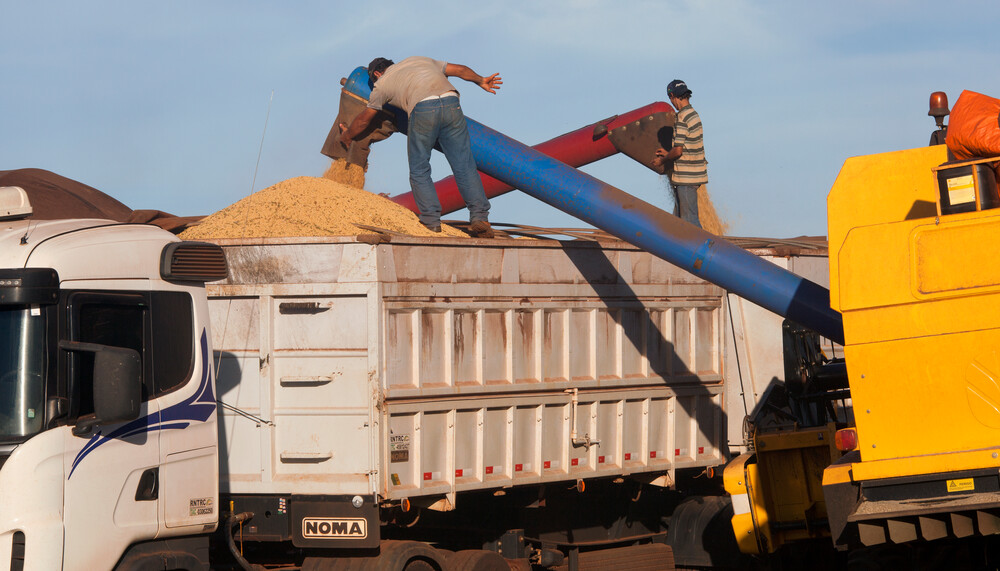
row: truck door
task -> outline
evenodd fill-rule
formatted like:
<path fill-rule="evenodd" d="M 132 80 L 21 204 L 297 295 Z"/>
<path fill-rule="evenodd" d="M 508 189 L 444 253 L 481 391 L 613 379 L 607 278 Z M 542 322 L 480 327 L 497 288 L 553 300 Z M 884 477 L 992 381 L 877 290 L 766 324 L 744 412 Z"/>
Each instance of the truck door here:
<path fill-rule="evenodd" d="M 155 366 L 154 385 L 161 412 L 160 449 L 160 499 L 162 520 L 158 537 L 164 537 L 203 532 L 206 525 L 214 525 L 218 518 L 218 480 L 219 466 L 217 441 L 216 400 L 214 395 L 213 370 L 207 329 L 194 315 L 191 296 L 183 292 L 153 292 L 152 297 Z"/>
<path fill-rule="evenodd" d="M 64 570 L 110 569 L 130 543 L 155 538 L 158 531 L 159 495 L 159 408 L 153 398 L 152 372 L 151 315 L 148 293 L 102 293 L 78 292 L 68 295 L 62 336 L 72 341 L 132 349 L 138 352 L 142 362 L 143 401 L 138 419 L 128 422 L 92 427 L 85 433 L 67 436 L 65 463 L 64 521 L 65 535 Z M 60 365 L 66 371 L 67 387 L 70 398 L 70 422 L 78 428 L 94 417 L 93 358 L 82 352 L 65 352 L 60 354 Z"/>

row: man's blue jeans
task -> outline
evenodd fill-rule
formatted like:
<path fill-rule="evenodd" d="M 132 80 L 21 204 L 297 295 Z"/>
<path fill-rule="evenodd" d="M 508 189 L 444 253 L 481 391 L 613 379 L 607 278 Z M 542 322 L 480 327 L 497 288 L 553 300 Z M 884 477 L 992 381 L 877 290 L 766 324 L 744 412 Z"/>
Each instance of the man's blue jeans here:
<path fill-rule="evenodd" d="M 688 185 L 672 184 L 675 197 L 675 202 L 674 215 L 697 227 L 701 228 L 698 209 L 698 199 L 697 201 L 698 190 L 701 185 Z"/>
<path fill-rule="evenodd" d="M 422 223 L 428 226 L 440 225 L 441 207 L 431 176 L 430 155 L 436 143 L 445 155 L 450 165 L 460 193 L 470 212 L 470 221 L 487 220 L 490 206 L 484 191 L 471 150 L 471 146 L 465 118 L 456 96 L 419 102 L 408 116 L 408 142 L 407 147 L 411 187 L 416 204 L 420 212 L 419 218 Z"/>

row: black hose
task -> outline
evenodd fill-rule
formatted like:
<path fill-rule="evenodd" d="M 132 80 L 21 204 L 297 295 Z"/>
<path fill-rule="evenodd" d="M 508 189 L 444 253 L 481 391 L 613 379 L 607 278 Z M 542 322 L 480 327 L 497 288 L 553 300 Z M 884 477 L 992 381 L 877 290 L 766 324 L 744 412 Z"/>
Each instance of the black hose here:
<path fill-rule="evenodd" d="M 253 517 L 253 512 L 243 512 L 238 514 L 234 514 L 227 518 L 226 525 L 227 529 L 226 533 L 227 543 L 233 556 L 244 571 L 266 571 L 265 567 L 247 562 L 239 552 L 236 547 L 235 540 L 232 533 L 233 526 L 246 521 Z"/>

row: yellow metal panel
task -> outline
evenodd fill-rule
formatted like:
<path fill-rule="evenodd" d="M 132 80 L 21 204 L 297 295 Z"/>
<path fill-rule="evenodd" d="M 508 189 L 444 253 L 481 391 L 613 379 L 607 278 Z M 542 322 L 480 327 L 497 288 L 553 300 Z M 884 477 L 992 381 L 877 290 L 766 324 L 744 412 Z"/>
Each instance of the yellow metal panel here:
<path fill-rule="evenodd" d="M 846 346 L 845 353 L 849 368 L 851 389 L 862 460 L 867 461 L 939 454 L 958 451 L 992 448 L 1000 441 L 1000 367 L 997 352 L 1000 347 L 1000 329 L 986 330 Z"/>
<path fill-rule="evenodd" d="M 915 303 L 851 311 L 844 314 L 845 331 L 852 346 L 892 339 L 904 339 L 909 337 L 934 336 L 967 331 L 976 331 L 994 328 L 998 324 L 996 316 L 1000 315 L 1000 295 L 990 295 L 937 300 L 933 303 Z M 853 370 L 852 364 L 848 361 L 848 370 Z"/>
<path fill-rule="evenodd" d="M 912 240 L 912 250 L 914 281 L 917 292 L 923 294 L 950 292 L 957 294 L 972 293 L 968 290 L 985 288 L 994 291 L 1000 288 L 1000 256 L 996 255 L 997 243 L 1000 238 L 1000 218 L 992 217 L 987 219 L 977 218 L 943 226 L 921 227 L 915 230 Z"/>
<path fill-rule="evenodd" d="M 748 472 L 748 467 L 754 467 L 753 473 L 756 477 L 756 469 L 753 463 L 755 454 L 749 453 L 740 456 L 730 462 L 726 467 L 723 474 L 725 491 L 732 497 L 734 513 L 731 522 L 740 551 L 749 554 L 760 554 L 761 550 L 755 512 L 760 512 L 765 526 L 767 515 L 760 504 L 755 504 L 750 498 L 754 495 L 749 482 L 750 476 Z"/>
<path fill-rule="evenodd" d="M 933 168 L 945 160 L 943 147 L 911 150 L 849 159 L 829 196 L 832 304 L 844 314 L 845 348 L 862 461 L 854 466 L 855 480 L 957 470 L 955 453 L 991 449 L 1000 441 L 1000 323 L 1000 256 L 996 255 L 995 241 L 1000 235 L 1000 210 L 941 216 L 927 206 L 938 200 Z M 996 459 L 974 453 L 959 460 L 964 467 L 998 466 Z"/>
<path fill-rule="evenodd" d="M 832 433 L 828 426 L 816 428 L 791 430 L 768 433 L 760 433 L 755 436 L 755 446 L 759 453 L 790 449 L 798 450 L 802 448 L 819 446 L 827 449 L 832 443 Z"/>
<path fill-rule="evenodd" d="M 751 512 L 755 527 L 756 540 L 759 552 L 763 552 L 761 546 L 770 553 L 775 549 L 770 526 L 770 515 L 767 509 L 764 494 L 765 483 L 761 479 L 757 463 L 748 463 L 745 467 L 745 482 L 748 490 Z"/>
<path fill-rule="evenodd" d="M 906 303 L 914 301 L 910 286 L 911 262 L 907 246 L 914 222 L 904 222 L 854 228 L 848 233 L 835 256 L 831 255 L 831 265 L 834 257 L 838 259 L 839 274 L 833 275 L 839 294 L 839 311 L 846 313 L 854 310 Z M 852 337 L 846 336 L 849 343 Z"/>
<path fill-rule="evenodd" d="M 853 464 L 838 464 L 829 466 L 824 470 L 822 482 L 823 486 L 827 486 L 852 482 L 852 470 Z"/>
<path fill-rule="evenodd" d="M 762 554 L 758 544 L 757 535 L 752 516 L 750 513 L 734 515 L 731 521 L 740 551 L 747 554 L 755 555 Z"/>
<path fill-rule="evenodd" d="M 986 449 L 952 453 L 920 456 L 854 463 L 851 467 L 854 481 L 863 481 L 906 476 L 946 472 L 953 472 L 985 468 L 1000 468 L 1000 448 L 994 447 Z"/>
<path fill-rule="evenodd" d="M 975 295 L 1000 291 L 1000 256 L 995 255 L 996 245 L 1000 232 L 1000 210 L 951 215 L 939 218 L 896 221 L 850 229 L 836 251 L 837 271 L 832 282 L 837 284 L 839 310 L 844 313 L 854 310 L 908 303 L 926 299 Z M 852 342 L 850 332 L 846 332 L 848 342 Z"/>
<path fill-rule="evenodd" d="M 1000 292 L 1000 257 L 994 254 L 996 237 L 1000 236 L 1000 209 L 942 217 L 938 222 L 923 220 L 902 221 L 854 229 L 848 233 L 838 252 L 839 273 L 832 276 L 834 282 L 839 284 L 840 309 L 844 318 L 846 341 L 851 344 L 989 328 L 995 326 L 997 313 L 988 311 L 989 306 L 1000 305 L 996 295 Z"/>
<path fill-rule="evenodd" d="M 834 423 L 824 427 L 758 434 L 755 439 L 758 479 L 750 483 L 761 499 L 754 503 L 759 519 L 766 520 L 758 514 L 766 511 L 767 531 L 767 548 L 771 553 L 784 544 L 798 540 L 828 536 L 825 527 L 819 523 L 828 519 L 822 487 L 823 470 L 836 458 L 840 456 L 833 446 L 836 428 Z"/>
<path fill-rule="evenodd" d="M 838 267 L 842 258 L 839 254 L 846 237 L 852 229 L 879 224 L 934 216 L 936 212 L 937 191 L 936 180 L 930 169 L 947 160 L 946 147 L 940 145 L 895 152 L 851 158 L 846 161 L 828 197 L 828 232 L 831 272 L 831 303 L 834 309 L 841 310 L 840 287 L 836 278 L 843 271 Z M 883 253 L 887 255 L 901 255 L 899 251 Z"/>

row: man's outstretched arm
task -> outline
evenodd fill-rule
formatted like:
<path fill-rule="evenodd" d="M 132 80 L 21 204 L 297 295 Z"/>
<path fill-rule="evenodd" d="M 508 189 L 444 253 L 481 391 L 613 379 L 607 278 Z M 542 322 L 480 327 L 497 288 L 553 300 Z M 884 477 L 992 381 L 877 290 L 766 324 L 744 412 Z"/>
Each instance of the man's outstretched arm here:
<path fill-rule="evenodd" d="M 464 65 L 448 63 L 445 68 L 445 76 L 458 77 L 462 79 L 478 85 L 484 90 L 495 94 L 497 89 L 503 84 L 502 79 L 497 72 L 487 77 L 481 76 L 470 68 Z"/>
<path fill-rule="evenodd" d="M 341 144 L 346 148 L 350 145 L 354 138 L 366 129 L 378 113 L 378 110 L 366 107 L 363 111 L 356 116 L 349 127 L 341 122 L 340 127 L 342 133 L 340 139 Z"/>

